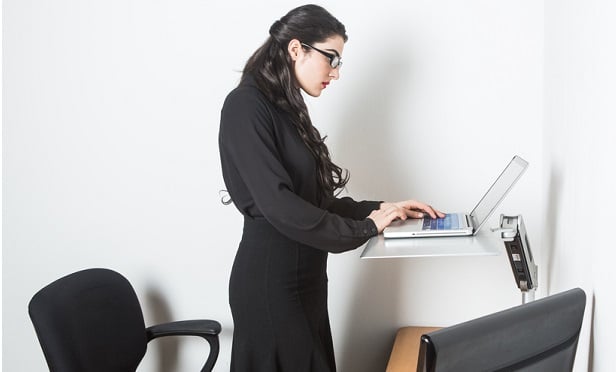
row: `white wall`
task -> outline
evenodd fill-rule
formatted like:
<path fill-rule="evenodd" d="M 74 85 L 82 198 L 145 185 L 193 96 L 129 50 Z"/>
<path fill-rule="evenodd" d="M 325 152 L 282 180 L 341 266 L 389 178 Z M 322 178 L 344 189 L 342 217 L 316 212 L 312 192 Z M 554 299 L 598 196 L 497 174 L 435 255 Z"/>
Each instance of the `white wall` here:
<path fill-rule="evenodd" d="M 236 85 L 244 61 L 265 38 L 270 24 L 296 4 L 283 1 L 240 2 L 168 1 L 7 1 L 3 5 L 3 367 L 7 370 L 43 371 L 46 367 L 25 309 L 33 292 L 59 276 L 88 266 L 114 267 L 131 280 L 144 306 L 146 322 L 199 317 L 215 318 L 224 323 L 217 371 L 228 370 L 232 324 L 227 302 L 227 279 L 241 231 L 241 218 L 233 207 L 220 205 L 218 191 L 223 188 L 217 145 L 219 111 L 226 93 Z M 566 107 L 544 91 L 544 22 L 546 26 L 546 43 L 563 41 L 554 27 L 566 27 L 555 1 L 547 7 L 536 1 L 384 1 L 366 5 L 342 0 L 323 4 L 347 26 L 350 38 L 345 48 L 341 80 L 332 84 L 320 99 L 307 99 L 315 123 L 328 138 L 335 161 L 352 171 L 348 192 L 357 198 L 393 200 L 411 197 L 427 201 L 445 210 L 469 209 L 515 152 L 530 160 L 531 167 L 503 204 L 500 213 L 523 213 L 540 261 L 540 294 L 579 285 L 595 287 L 597 322 L 609 324 L 599 299 L 606 285 L 600 270 L 587 280 L 584 268 L 568 282 L 558 272 L 560 258 L 573 266 L 554 233 L 561 226 L 544 222 L 547 214 L 562 216 L 562 200 L 552 200 L 547 174 L 569 165 L 568 147 L 576 133 L 552 138 L 553 112 Z M 520 303 L 505 255 L 496 257 L 361 261 L 360 250 L 330 257 L 330 310 L 339 371 L 383 371 L 396 328 L 410 324 L 448 325 Z M 201 363 L 203 346 L 195 341 L 176 343 L 154 341 L 140 371 L 189 371 Z M 610 347 L 606 335 L 595 330 L 595 350 Z M 546 78 L 546 91 L 559 82 Z M 546 57 L 565 51 L 556 47 Z"/>
<path fill-rule="evenodd" d="M 616 297 L 613 264 L 614 258 L 611 219 L 616 203 L 615 193 L 616 179 L 613 162 L 616 157 L 614 146 L 616 142 L 616 110 L 616 75 L 614 71 L 616 64 L 616 4 L 609 1 L 551 1 L 546 1 L 545 43 L 546 47 L 545 80 L 545 124 L 544 128 L 546 173 L 544 173 L 546 218 L 552 221 L 547 226 L 545 240 L 545 270 L 549 271 L 548 291 L 555 292 L 574 286 L 580 286 L 586 290 L 588 300 L 582 337 L 592 341 L 578 349 L 578 364 L 581 370 L 609 371 L 614 369 L 614 341 L 612 335 L 615 329 Z M 579 356 L 590 356 L 586 365 L 582 365 Z"/>

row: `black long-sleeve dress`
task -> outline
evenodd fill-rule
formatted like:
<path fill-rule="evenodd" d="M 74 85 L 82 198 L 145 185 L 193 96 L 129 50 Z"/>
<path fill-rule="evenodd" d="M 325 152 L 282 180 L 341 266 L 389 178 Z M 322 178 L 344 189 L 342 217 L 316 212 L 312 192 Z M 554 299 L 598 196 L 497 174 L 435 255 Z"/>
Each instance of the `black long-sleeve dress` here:
<path fill-rule="evenodd" d="M 336 368 L 327 307 L 327 276 L 326 271 L 328 252 L 339 253 L 359 247 L 378 232 L 372 220 L 366 218 L 371 211 L 379 208 L 379 202 L 371 201 L 356 202 L 350 198 L 330 198 L 319 203 L 316 163 L 286 113 L 279 110 L 260 92 L 253 78 L 249 77 L 228 95 L 222 109 L 219 136 L 219 147 L 224 181 L 234 204 L 244 216 L 243 234 L 235 259 L 229 283 L 229 296 L 234 325 L 231 371 L 244 372 L 334 372 Z"/>

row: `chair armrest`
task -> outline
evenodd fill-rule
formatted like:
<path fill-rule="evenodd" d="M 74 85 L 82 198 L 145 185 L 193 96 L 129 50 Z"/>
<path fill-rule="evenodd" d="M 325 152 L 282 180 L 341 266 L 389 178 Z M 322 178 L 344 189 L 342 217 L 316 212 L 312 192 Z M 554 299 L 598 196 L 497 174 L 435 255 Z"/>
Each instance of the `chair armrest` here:
<path fill-rule="evenodd" d="M 212 336 L 217 336 L 221 331 L 221 325 L 219 322 L 212 320 L 201 319 L 197 320 L 190 320 L 170 322 L 152 326 L 147 328 L 146 331 L 148 341 L 159 337 L 172 336 L 199 336 L 204 338 L 208 338 Z"/>
<path fill-rule="evenodd" d="M 190 320 L 170 322 L 156 325 L 146 328 L 147 342 L 159 337 L 172 336 L 198 336 L 203 338 L 210 344 L 210 352 L 205 364 L 200 372 L 211 372 L 219 354 L 219 341 L 218 336 L 221 331 L 221 325 L 218 321 L 201 319 L 199 320 Z"/>

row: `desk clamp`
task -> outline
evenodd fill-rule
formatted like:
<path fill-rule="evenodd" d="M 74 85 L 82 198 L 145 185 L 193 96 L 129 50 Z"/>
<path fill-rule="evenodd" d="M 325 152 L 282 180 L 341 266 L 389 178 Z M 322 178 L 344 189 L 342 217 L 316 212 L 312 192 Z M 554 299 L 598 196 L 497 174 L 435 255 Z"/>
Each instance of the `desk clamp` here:
<path fill-rule="evenodd" d="M 500 215 L 500 227 L 492 230 L 496 232 L 500 232 L 500 236 L 504 243 L 512 270 L 516 284 L 522 293 L 522 303 L 533 301 L 535 296 L 535 291 L 538 285 L 538 270 L 537 266 L 534 262 L 526 229 L 523 220 L 522 215 L 512 216 Z"/>

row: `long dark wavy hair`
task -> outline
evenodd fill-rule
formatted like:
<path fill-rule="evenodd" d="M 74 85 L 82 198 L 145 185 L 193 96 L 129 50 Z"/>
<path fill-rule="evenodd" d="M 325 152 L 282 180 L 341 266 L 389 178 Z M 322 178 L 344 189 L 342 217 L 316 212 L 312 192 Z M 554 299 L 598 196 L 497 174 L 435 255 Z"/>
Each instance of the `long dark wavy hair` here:
<path fill-rule="evenodd" d="M 292 68 L 293 62 L 287 50 L 289 42 L 294 39 L 310 45 L 318 42 L 322 42 L 331 37 L 338 35 L 346 42 L 348 38 L 344 25 L 322 7 L 315 5 L 303 5 L 292 10 L 279 20 L 273 23 L 269 31 L 270 35 L 263 45 L 251 56 L 244 67 L 242 81 L 250 74 L 255 78 L 256 82 L 260 89 L 272 103 L 289 114 L 303 141 L 316 160 L 318 171 L 318 181 L 321 192 L 321 197 L 328 197 L 334 195 L 337 190 L 342 191 L 349 179 L 349 173 L 332 162 L 328 149 L 318 130 L 313 126 L 305 103 Z"/>

